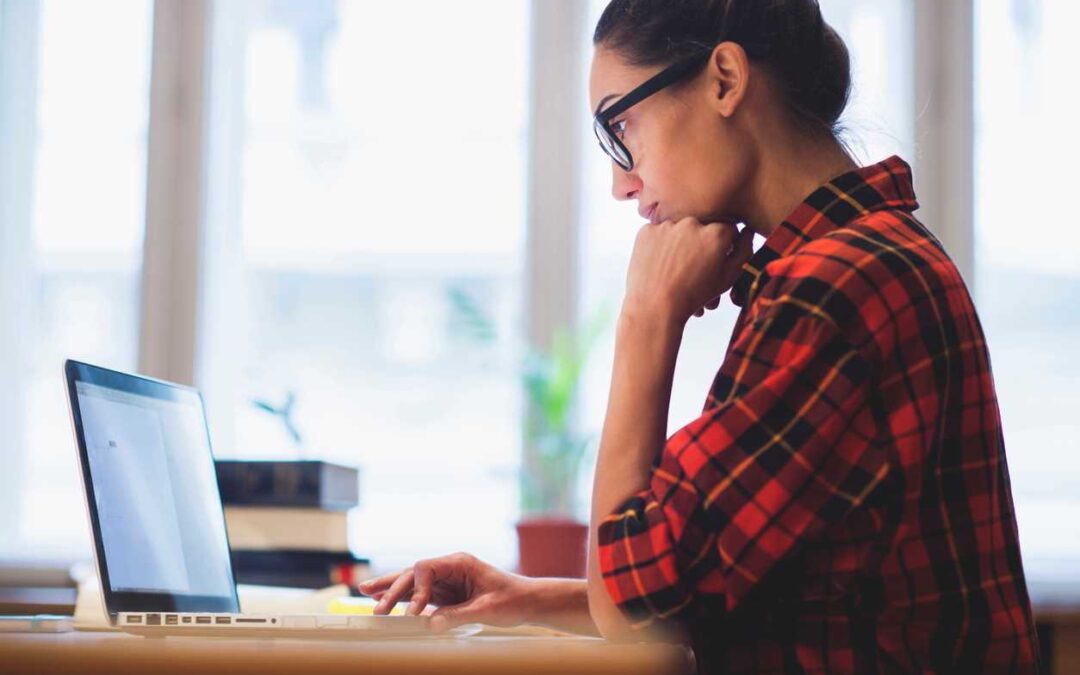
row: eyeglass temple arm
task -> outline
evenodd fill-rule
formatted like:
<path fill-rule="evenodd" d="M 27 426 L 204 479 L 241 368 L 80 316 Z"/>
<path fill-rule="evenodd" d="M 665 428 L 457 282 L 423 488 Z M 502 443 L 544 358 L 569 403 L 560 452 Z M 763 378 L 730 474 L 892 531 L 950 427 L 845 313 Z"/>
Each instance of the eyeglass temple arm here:
<path fill-rule="evenodd" d="M 710 56 L 711 52 L 704 52 L 662 71 L 610 106 L 596 115 L 597 120 L 604 123 L 625 111 L 637 103 L 684 77 L 688 72 L 701 65 Z"/>
<path fill-rule="evenodd" d="M 606 109 L 596 114 L 595 119 L 604 124 L 642 100 L 682 78 L 695 68 L 699 67 L 711 57 L 712 50 L 706 50 L 666 69 L 654 76 Z M 756 43 L 746 43 L 742 46 L 749 56 L 756 58 L 766 55 L 769 50 L 767 45 Z"/>

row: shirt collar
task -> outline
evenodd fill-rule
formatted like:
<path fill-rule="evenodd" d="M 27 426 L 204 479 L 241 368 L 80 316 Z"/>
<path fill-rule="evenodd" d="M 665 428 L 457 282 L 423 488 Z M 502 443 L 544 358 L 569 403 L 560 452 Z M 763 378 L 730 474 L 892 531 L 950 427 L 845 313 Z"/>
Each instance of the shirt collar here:
<path fill-rule="evenodd" d="M 746 303 L 751 289 L 767 265 L 775 260 L 792 254 L 807 243 L 849 223 L 856 218 L 869 212 L 890 209 L 912 212 L 919 208 L 912 184 L 911 167 L 900 157 L 894 155 L 882 161 L 838 175 L 816 189 L 785 218 L 767 238 L 762 247 L 743 265 L 742 272 L 731 290 L 731 300 L 740 307 Z"/>

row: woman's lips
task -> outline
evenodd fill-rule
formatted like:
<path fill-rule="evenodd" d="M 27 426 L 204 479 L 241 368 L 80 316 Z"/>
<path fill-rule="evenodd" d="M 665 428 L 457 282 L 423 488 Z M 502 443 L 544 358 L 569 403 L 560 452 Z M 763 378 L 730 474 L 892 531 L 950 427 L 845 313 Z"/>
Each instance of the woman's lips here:
<path fill-rule="evenodd" d="M 656 217 L 658 209 L 658 203 L 655 203 L 643 212 L 639 212 L 642 217 L 648 220 L 653 224 L 655 224 L 658 222 Z"/>

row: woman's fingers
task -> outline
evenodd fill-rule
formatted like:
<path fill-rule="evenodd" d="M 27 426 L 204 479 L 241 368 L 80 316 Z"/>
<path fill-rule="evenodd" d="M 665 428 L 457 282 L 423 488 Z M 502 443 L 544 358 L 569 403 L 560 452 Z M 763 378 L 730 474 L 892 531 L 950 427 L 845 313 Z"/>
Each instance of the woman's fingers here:
<path fill-rule="evenodd" d="M 375 614 L 385 614 L 389 612 L 399 600 L 401 600 L 408 592 L 412 591 L 414 583 L 414 570 L 410 568 L 403 572 L 390 586 L 380 599 L 373 610 Z"/>
<path fill-rule="evenodd" d="M 376 593 L 383 592 L 398 578 L 403 574 L 405 570 L 387 574 L 363 581 L 357 586 L 360 591 L 366 595 L 372 596 Z"/>
<path fill-rule="evenodd" d="M 437 562 L 424 560 L 417 563 L 413 569 L 414 573 L 413 592 L 410 604 L 406 611 L 407 615 L 419 615 L 431 600 L 433 586 L 437 578 Z"/>
<path fill-rule="evenodd" d="M 723 271 L 723 286 L 725 291 L 731 288 L 742 272 L 743 264 L 748 261 L 753 254 L 753 243 L 754 233 L 749 227 L 745 227 L 738 236 L 731 251 L 726 259 Z"/>
<path fill-rule="evenodd" d="M 727 292 L 733 286 L 735 281 L 742 272 L 742 265 L 753 255 L 753 231 L 746 227 L 739 231 L 734 226 L 721 223 L 716 224 L 722 226 L 720 230 L 722 236 L 731 236 L 731 241 L 721 274 L 722 291 Z M 708 301 L 703 307 L 694 312 L 694 316 L 702 317 L 706 311 L 717 309 L 722 298 L 721 294 Z"/>
<path fill-rule="evenodd" d="M 748 226 L 745 227 L 737 241 L 733 255 L 741 263 L 746 262 L 753 254 L 753 244 L 754 232 Z"/>
<path fill-rule="evenodd" d="M 749 260 L 753 253 L 753 245 L 754 233 L 747 225 L 739 234 L 728 257 L 734 264 L 733 266 L 741 270 L 742 265 Z"/>

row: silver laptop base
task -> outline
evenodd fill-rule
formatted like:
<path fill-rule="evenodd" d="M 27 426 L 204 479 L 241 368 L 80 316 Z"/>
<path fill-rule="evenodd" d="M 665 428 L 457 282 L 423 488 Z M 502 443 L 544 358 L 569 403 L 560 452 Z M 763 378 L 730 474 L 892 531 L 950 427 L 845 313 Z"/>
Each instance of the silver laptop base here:
<path fill-rule="evenodd" d="M 365 639 L 395 637 L 414 637 L 431 636 L 428 616 L 299 614 L 293 615 L 156 612 L 120 612 L 115 624 L 120 630 L 139 635 L 155 637 L 174 636 L 223 637 L 295 637 L 307 639 Z"/>

